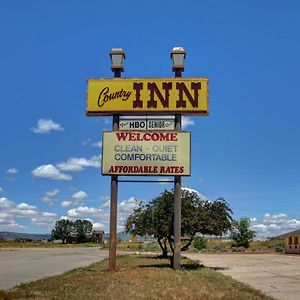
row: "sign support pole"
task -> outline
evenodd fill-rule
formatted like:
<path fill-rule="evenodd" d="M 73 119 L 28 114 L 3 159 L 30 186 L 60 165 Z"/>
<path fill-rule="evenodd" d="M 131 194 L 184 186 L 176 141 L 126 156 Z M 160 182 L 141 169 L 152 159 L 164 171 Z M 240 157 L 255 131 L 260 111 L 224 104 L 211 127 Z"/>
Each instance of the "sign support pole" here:
<path fill-rule="evenodd" d="M 177 270 L 181 268 L 181 176 L 174 176 L 174 243 L 173 266 L 173 270 Z M 175 117 L 175 130 L 178 132 L 182 131 L 181 130 L 181 114 L 176 114 Z M 177 69 L 176 71 L 175 69 L 175 77 L 181 77 L 181 70 Z"/>
<path fill-rule="evenodd" d="M 110 233 L 109 256 L 109 271 L 113 271 L 112 272 L 116 271 L 116 257 L 117 235 L 117 215 L 118 193 L 118 176 L 114 175 L 112 176 L 111 177 L 111 190 L 110 213 Z M 119 115 L 113 115 L 113 119 L 112 130 L 114 131 L 118 131 L 119 129 Z M 115 79 L 121 77 L 121 70 L 115 70 L 114 75 Z"/>

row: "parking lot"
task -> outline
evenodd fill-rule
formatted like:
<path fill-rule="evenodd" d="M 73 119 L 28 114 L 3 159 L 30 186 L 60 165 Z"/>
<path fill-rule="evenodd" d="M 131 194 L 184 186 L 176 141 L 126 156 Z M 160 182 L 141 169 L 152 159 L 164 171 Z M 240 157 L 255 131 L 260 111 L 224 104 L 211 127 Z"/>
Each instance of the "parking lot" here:
<path fill-rule="evenodd" d="M 300 255 L 287 255 L 265 254 L 201 254 L 203 253 L 188 254 L 184 253 L 185 256 L 197 260 L 207 267 L 211 267 L 220 272 L 244 283 L 246 283 L 257 289 L 262 291 L 266 294 L 278 299 L 295 300 L 300 298 Z"/>
<path fill-rule="evenodd" d="M 0 250 L 0 289 L 9 289 L 21 283 L 28 282 L 50 276 L 61 274 L 69 270 L 88 265 L 91 263 L 105 259 L 108 255 L 108 251 L 100 251 L 99 248 L 93 247 L 88 248 L 74 248 L 34 249 L 30 248 L 24 249 L 14 249 L 8 250 L 6 249 Z"/>

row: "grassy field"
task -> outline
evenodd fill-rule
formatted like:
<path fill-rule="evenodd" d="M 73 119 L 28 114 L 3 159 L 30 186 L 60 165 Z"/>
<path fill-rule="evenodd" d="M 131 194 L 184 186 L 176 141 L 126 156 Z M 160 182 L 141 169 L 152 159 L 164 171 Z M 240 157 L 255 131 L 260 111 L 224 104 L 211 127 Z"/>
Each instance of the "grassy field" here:
<path fill-rule="evenodd" d="M 262 294 L 262 293 L 217 272 L 199 265 L 191 260 L 183 259 L 184 269 L 180 271 L 175 271 L 170 269 L 168 260 L 158 258 L 158 257 L 130 255 L 132 256 L 126 256 L 118 257 L 117 262 L 118 270 L 114 273 L 109 272 L 107 269 L 108 264 L 107 260 L 68 272 L 60 276 L 56 276 L 26 284 L 21 285 L 13 289 L 6 291 L 0 290 L 0 299 L 116 299 L 220 299 L 224 300 L 257 299 L 273 299 Z"/>

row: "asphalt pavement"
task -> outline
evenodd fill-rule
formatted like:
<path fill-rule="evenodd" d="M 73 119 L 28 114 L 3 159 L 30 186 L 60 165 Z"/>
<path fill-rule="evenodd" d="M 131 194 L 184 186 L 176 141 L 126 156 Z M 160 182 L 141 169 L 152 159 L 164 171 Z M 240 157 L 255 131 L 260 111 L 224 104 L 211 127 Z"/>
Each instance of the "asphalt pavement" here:
<path fill-rule="evenodd" d="M 188 254 L 184 253 L 185 256 L 198 261 L 204 265 L 212 268 L 222 273 L 262 291 L 266 294 L 278 299 L 287 300 L 300 300 L 300 255 L 253 254 L 210 254 L 196 253 Z"/>
<path fill-rule="evenodd" d="M 79 268 L 104 259 L 108 257 L 108 251 L 100 250 L 96 247 L 84 248 L 59 248 L 35 249 L 31 248 L 15 249 L 0 249 L 0 289 L 7 289 L 12 288 L 19 284 L 32 281 L 46 277 L 61 274 L 72 269 Z"/>

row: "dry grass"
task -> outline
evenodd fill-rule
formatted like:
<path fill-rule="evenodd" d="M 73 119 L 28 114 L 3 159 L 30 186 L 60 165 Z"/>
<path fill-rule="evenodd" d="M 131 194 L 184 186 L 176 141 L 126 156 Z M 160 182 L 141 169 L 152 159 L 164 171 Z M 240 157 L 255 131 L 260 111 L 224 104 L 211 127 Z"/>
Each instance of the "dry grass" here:
<path fill-rule="evenodd" d="M 207 268 L 200 266 L 194 262 L 189 260 L 183 260 L 185 269 L 181 271 L 174 271 L 170 269 L 168 260 L 153 257 L 132 255 L 132 256 L 117 257 L 118 270 L 114 273 L 110 273 L 107 269 L 108 264 L 107 260 L 68 272 L 60 276 L 56 276 L 26 284 L 21 285 L 8 291 L 0 291 L 0 299 L 106 299 L 189 299 L 203 299 L 207 300 L 212 299 L 232 300 L 249 299 L 273 299 L 263 295 L 262 293 L 219 273 Z"/>

